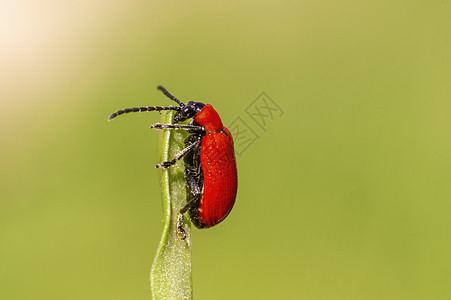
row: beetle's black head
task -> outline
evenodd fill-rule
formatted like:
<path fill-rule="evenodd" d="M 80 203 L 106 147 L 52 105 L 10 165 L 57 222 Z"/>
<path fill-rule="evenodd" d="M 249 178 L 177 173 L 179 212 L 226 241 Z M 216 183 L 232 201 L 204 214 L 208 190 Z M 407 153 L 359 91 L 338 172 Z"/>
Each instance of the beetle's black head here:
<path fill-rule="evenodd" d="M 205 105 L 204 103 L 198 102 L 190 101 L 185 104 L 187 105 L 182 106 L 180 112 L 179 110 L 175 116 L 174 120 L 176 123 L 181 122 L 194 117 L 200 112 Z"/>

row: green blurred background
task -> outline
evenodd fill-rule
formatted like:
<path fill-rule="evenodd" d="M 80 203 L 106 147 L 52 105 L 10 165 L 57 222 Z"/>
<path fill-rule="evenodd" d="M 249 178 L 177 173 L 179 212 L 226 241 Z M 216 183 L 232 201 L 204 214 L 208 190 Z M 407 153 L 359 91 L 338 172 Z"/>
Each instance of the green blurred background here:
<path fill-rule="evenodd" d="M 122 107 L 171 104 L 155 87 L 160 83 L 182 100 L 197 100 L 214 104 L 227 126 L 239 117 L 260 137 L 238 158 L 239 188 L 236 206 L 225 222 L 212 229 L 193 232 L 194 297 L 205 299 L 451 299 L 451 1 L 215 1 L 88 1 L 4 0 L 0 5 L 0 146 L 0 299 L 150 299 L 149 273 L 162 228 L 158 162 L 158 133 L 147 128 L 160 119 L 157 113 L 127 115 L 109 123 L 106 116 Z M 285 113 L 268 120 L 264 131 L 244 111 L 262 91 L 266 93 Z"/>

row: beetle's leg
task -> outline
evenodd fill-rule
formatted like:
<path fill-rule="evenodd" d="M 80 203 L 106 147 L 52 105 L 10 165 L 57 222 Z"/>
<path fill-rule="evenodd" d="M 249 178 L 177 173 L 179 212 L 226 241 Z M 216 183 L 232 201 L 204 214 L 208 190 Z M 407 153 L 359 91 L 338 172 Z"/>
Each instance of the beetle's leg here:
<path fill-rule="evenodd" d="M 184 207 L 180 209 L 180 214 L 182 214 L 182 215 L 188 211 L 191 207 L 191 206 L 195 205 L 197 199 L 195 198 L 194 198 L 186 204 L 185 205 Z"/>
<path fill-rule="evenodd" d="M 175 156 L 171 161 L 164 161 L 157 165 L 156 164 L 156 168 L 165 168 L 169 167 L 173 165 L 185 155 L 199 144 L 202 140 L 203 139 L 198 139 L 198 140 L 194 142 L 185 148 L 177 154 Z"/>
<path fill-rule="evenodd" d="M 180 213 L 178 217 L 177 225 L 177 232 L 182 240 L 186 239 L 187 235 L 186 232 L 183 227 L 184 215 L 191 207 L 191 206 L 195 205 L 197 198 L 194 198 L 189 202 L 181 209 L 180 208 Z"/>
<path fill-rule="evenodd" d="M 165 124 L 157 123 L 149 127 L 151 128 L 159 130 L 164 129 L 181 129 L 186 130 L 189 132 L 201 132 L 205 131 L 205 128 L 201 126 L 184 124 Z"/>
<path fill-rule="evenodd" d="M 178 217 L 177 226 L 177 233 L 179 236 L 181 240 L 185 240 L 187 236 L 186 232 L 183 227 L 183 223 L 184 217 L 182 213 L 180 213 Z"/>

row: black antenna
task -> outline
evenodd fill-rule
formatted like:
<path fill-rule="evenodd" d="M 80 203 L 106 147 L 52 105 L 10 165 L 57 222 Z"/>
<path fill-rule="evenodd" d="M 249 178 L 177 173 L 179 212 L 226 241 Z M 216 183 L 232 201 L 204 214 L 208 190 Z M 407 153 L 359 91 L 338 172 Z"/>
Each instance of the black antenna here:
<path fill-rule="evenodd" d="M 164 107 L 156 106 L 152 107 L 146 106 L 148 107 L 140 107 L 128 108 L 120 110 L 110 115 L 108 119 L 109 121 L 118 116 L 124 114 L 134 112 L 141 112 L 156 111 L 160 111 L 171 110 L 180 111 L 182 107 L 170 106 Z"/>
<path fill-rule="evenodd" d="M 159 85 L 157 88 L 157 89 L 162 91 L 167 97 L 176 102 L 181 106 L 185 106 L 185 104 L 179 100 L 167 91 L 163 86 Z"/>
<path fill-rule="evenodd" d="M 117 111 L 111 115 L 109 116 L 108 120 L 111 120 L 120 115 L 133 112 L 141 112 L 158 111 L 173 110 L 177 111 L 181 111 L 181 107 L 173 106 L 172 105 L 165 107 L 158 106 L 148 107 L 150 106 L 144 107 L 139 107 L 127 108 Z M 166 96 L 177 103 L 181 106 L 185 106 L 185 104 L 169 93 L 164 87 L 160 85 L 157 89 L 162 91 Z"/>

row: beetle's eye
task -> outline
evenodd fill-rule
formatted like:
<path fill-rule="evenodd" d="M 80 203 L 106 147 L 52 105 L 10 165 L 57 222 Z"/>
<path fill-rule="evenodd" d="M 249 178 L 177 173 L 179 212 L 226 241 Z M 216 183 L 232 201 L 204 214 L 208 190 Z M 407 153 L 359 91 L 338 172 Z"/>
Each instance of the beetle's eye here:
<path fill-rule="evenodd" d="M 181 108 L 181 109 L 176 115 L 174 120 L 176 121 L 174 122 L 181 122 L 191 118 L 195 115 L 196 109 L 195 111 L 195 106 L 189 103 L 186 103 L 188 104 Z"/>
<path fill-rule="evenodd" d="M 192 106 L 186 106 L 182 108 L 181 113 L 182 116 L 187 119 L 192 117 L 194 114 L 194 107 Z"/>

